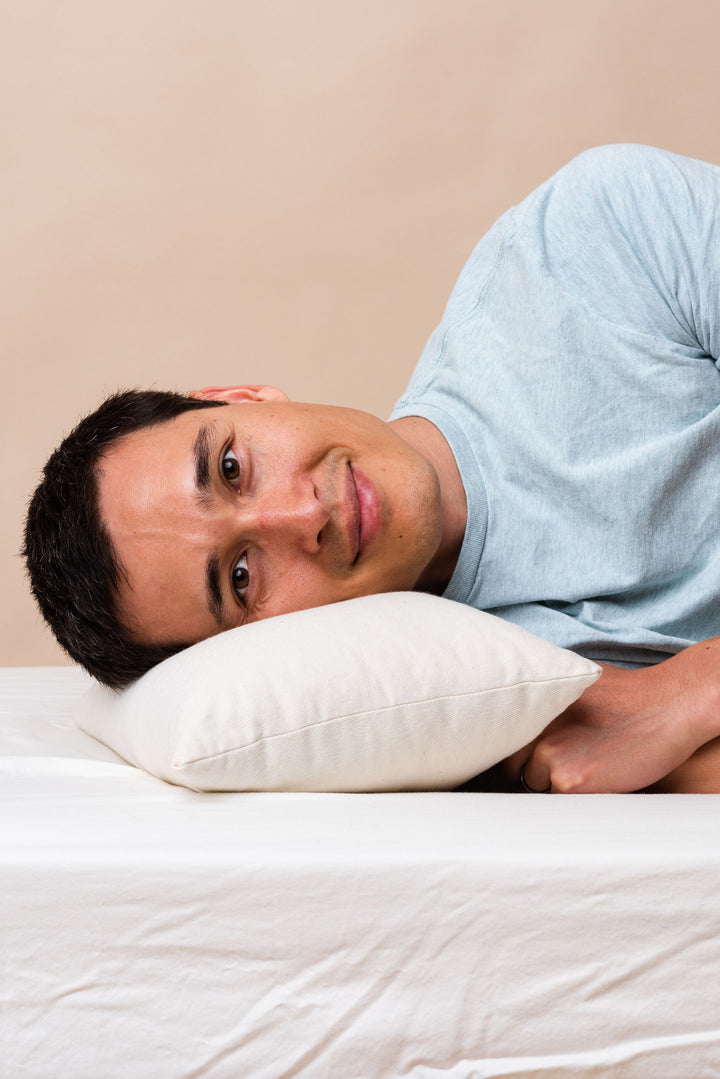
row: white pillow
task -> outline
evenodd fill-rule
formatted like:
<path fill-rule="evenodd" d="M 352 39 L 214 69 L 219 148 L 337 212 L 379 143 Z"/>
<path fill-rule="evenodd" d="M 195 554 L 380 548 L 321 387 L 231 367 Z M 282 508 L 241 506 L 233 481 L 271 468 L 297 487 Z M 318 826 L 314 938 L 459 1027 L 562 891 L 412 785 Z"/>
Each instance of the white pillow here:
<path fill-rule="evenodd" d="M 450 600 L 412 592 L 368 596 L 269 619 L 214 636 L 161 663 L 120 694 L 96 684 L 82 700 L 76 718 L 78 725 L 130 762 L 171 783 L 208 791 L 376 791 L 455 788 L 531 741 L 600 674 L 597 665 L 505 621 Z"/>

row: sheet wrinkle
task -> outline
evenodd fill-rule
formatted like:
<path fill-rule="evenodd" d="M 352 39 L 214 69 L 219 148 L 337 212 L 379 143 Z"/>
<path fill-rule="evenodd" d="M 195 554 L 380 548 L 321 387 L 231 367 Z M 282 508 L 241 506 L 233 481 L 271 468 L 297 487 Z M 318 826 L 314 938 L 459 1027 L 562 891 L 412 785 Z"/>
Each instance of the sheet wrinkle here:
<path fill-rule="evenodd" d="M 327 995 L 332 995 L 337 1006 L 337 994 L 325 988 L 329 983 L 327 977 L 336 970 L 336 957 L 329 954 L 324 960 L 316 961 L 307 969 L 299 971 L 289 980 L 285 979 L 282 985 L 274 985 L 243 1017 L 236 1031 L 234 1044 L 225 1046 L 185 1075 L 182 1079 L 209 1079 L 214 1069 L 249 1045 L 244 1029 L 253 1038 L 261 1037 L 266 1031 L 271 1038 L 278 1027 L 278 1012 L 288 1012 L 298 1018 L 301 1012 L 310 1013 L 325 1009 Z M 278 1054 L 273 1061 L 259 1061 L 256 1057 L 252 1071 L 253 1079 L 288 1079 L 305 1075 L 309 1079 L 315 1079 L 324 1072 L 315 1070 L 321 1063 L 321 1057 L 325 1049 L 335 1050 L 337 1042 L 369 1004 L 373 1004 L 377 988 L 372 981 L 340 1012 L 335 1009 L 333 1023 L 321 1026 L 322 1034 L 309 1048 L 306 1041 L 313 1036 L 309 1022 L 305 1027 L 305 1047 L 292 1061 L 281 1060 L 294 1052 L 292 1047 L 278 1039 Z M 344 993 L 357 989 L 356 982 L 348 979 L 343 986 Z M 241 1067 L 236 1074 L 247 1073 L 247 1067 Z M 344 1079 L 354 1079 L 349 1072 L 344 1072 Z M 357 1073 L 357 1079 L 363 1079 L 362 1071 Z"/>
<path fill-rule="evenodd" d="M 591 1075 L 596 1079 L 651 1079 L 700 1079 L 704 1075 L 714 1078 L 717 1074 L 716 1063 L 720 1056 L 709 1052 L 705 1060 L 708 1070 L 699 1072 L 695 1064 L 691 1073 L 683 1069 L 682 1059 L 677 1059 L 677 1069 L 667 1070 L 670 1064 L 664 1056 L 660 1062 L 661 1071 L 654 1071 L 653 1055 L 675 1049 L 684 1050 L 701 1047 L 720 1047 L 720 1030 L 712 1030 L 684 1036 L 631 1040 L 608 1047 L 595 1048 L 580 1052 L 528 1057 L 484 1058 L 480 1060 L 464 1059 L 446 1069 L 428 1068 L 423 1065 L 401 1075 L 398 1079 L 507 1079 L 584 1079 Z M 642 1064 L 643 1072 L 637 1070 L 637 1064 Z"/>
<path fill-rule="evenodd" d="M 608 968 L 607 960 L 598 962 L 595 974 L 595 984 L 588 986 L 589 991 L 585 998 L 589 1003 L 602 997 L 609 998 L 627 983 L 634 982 L 639 985 L 649 972 L 673 959 L 683 962 L 687 959 L 687 943 L 670 940 L 666 943 L 661 939 L 660 931 L 655 937 L 656 929 L 650 924 L 646 931 L 651 940 L 646 943 L 639 959 L 630 946 L 612 967 Z M 672 1024 L 669 1017 L 668 1025 Z"/>

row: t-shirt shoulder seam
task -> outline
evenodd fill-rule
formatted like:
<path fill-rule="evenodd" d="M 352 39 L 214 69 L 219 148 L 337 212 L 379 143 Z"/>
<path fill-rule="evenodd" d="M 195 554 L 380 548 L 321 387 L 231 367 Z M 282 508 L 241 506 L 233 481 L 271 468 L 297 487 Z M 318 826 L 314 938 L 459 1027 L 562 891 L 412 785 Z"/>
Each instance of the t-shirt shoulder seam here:
<path fill-rule="evenodd" d="M 524 217 L 525 204 L 522 203 L 509 209 L 498 222 L 504 225 L 497 238 L 491 262 L 475 294 L 474 301 L 452 320 L 446 322 L 444 316 L 437 329 L 443 333 L 441 339 L 421 387 L 414 387 L 414 396 L 427 390 L 444 359 L 449 338 L 457 328 L 476 316 L 478 309 L 495 279 L 502 254 L 511 247 Z M 404 394 L 398 401 L 397 406 L 401 406 L 406 398 Z M 472 253 L 469 262 L 473 258 Z"/>

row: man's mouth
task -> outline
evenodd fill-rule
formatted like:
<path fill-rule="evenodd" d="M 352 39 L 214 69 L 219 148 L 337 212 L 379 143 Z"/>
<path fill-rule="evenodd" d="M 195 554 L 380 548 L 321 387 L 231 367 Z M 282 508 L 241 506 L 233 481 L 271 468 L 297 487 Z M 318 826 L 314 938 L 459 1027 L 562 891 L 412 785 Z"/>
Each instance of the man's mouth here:
<path fill-rule="evenodd" d="M 348 515 L 347 526 L 348 542 L 351 558 L 351 564 L 355 565 L 360 557 L 361 539 L 361 512 L 357 488 L 352 467 L 348 462 L 346 482 L 347 494 Z"/>
<path fill-rule="evenodd" d="M 356 553 L 353 559 L 354 566 L 373 543 L 382 523 L 380 500 L 374 485 L 361 471 L 349 465 L 353 527 L 352 543 Z"/>

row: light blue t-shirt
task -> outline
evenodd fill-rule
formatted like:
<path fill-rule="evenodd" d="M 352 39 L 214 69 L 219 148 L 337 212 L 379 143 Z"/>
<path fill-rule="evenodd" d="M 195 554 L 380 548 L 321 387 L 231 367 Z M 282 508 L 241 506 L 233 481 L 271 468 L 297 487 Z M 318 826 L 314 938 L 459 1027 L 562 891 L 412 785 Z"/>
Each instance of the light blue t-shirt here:
<path fill-rule="evenodd" d="M 657 662 L 691 643 L 720 633 L 720 246 L 720 168 L 646 147 L 622 145 L 599 148 L 581 155 L 499 220 L 476 248 L 458 280 L 441 323 L 427 345 L 409 385 L 391 417 L 422 415 L 440 428 L 455 454 L 467 494 L 468 524 L 458 564 L 445 595 L 510 620 L 593 659 L 632 666 Z"/>

